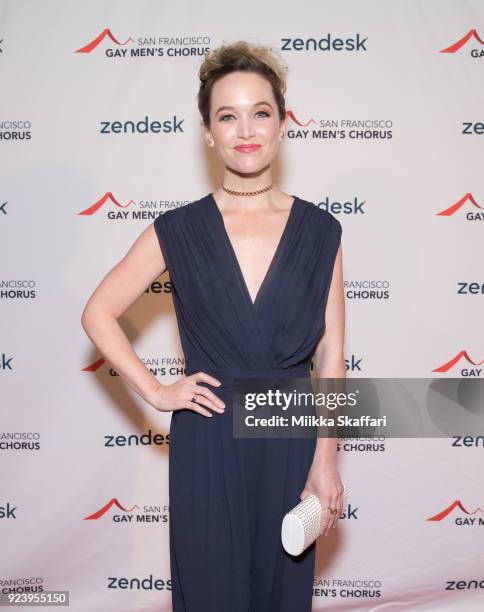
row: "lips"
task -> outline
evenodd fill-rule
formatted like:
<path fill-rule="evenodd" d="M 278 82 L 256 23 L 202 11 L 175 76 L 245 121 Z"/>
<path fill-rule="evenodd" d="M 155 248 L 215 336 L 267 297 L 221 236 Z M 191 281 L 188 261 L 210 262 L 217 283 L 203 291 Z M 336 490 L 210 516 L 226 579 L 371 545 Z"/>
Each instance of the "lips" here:
<path fill-rule="evenodd" d="M 247 153 L 253 152 L 259 150 L 261 145 L 242 145 L 235 147 L 235 149 L 240 152 Z"/>

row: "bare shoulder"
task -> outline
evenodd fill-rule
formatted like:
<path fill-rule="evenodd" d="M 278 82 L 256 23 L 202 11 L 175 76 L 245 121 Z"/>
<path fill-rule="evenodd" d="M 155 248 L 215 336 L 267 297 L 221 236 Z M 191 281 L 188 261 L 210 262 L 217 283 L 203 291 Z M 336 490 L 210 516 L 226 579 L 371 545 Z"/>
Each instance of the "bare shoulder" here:
<path fill-rule="evenodd" d="M 133 269 L 144 265 L 150 272 L 152 276 L 156 276 L 162 273 L 166 268 L 166 263 L 160 245 L 159 237 L 157 229 L 156 230 L 158 218 L 141 231 L 130 246 L 124 257 L 124 261 L 130 263 Z"/>
<path fill-rule="evenodd" d="M 128 310 L 142 295 L 150 285 L 166 268 L 164 257 L 159 247 L 153 223 L 151 223 L 141 231 L 130 245 L 124 255 L 105 275 L 90 297 L 84 309 L 83 320 L 87 321 L 91 312 L 95 312 L 99 309 L 109 313 L 117 319 Z"/>

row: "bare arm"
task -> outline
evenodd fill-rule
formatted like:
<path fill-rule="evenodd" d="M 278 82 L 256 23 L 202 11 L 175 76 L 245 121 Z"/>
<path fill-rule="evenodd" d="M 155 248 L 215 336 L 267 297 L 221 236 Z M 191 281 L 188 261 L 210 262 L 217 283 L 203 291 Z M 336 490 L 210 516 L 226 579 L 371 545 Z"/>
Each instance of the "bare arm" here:
<path fill-rule="evenodd" d="M 137 355 L 117 320 L 122 315 L 128 310 L 154 280 L 167 269 L 152 222 L 138 237 L 123 258 L 107 273 L 86 303 L 81 319 L 82 325 L 87 335 L 103 355 L 113 366 L 131 388 L 150 404 L 155 407 L 155 396 L 162 386 Z"/>
<path fill-rule="evenodd" d="M 324 333 L 317 345 L 312 358 L 319 378 L 346 378 L 344 358 L 344 333 L 345 321 L 342 249 L 340 244 L 336 255 L 325 313 L 326 328 Z M 313 460 L 309 470 L 305 486 L 299 498 L 303 499 L 310 494 L 317 494 L 323 510 L 320 525 L 320 535 L 328 535 L 330 528 L 335 527 L 343 506 L 343 484 L 338 472 L 336 461 L 337 438 L 318 437 Z M 334 513 L 328 509 L 332 508 Z"/>
<path fill-rule="evenodd" d="M 124 381 L 146 401 L 155 408 L 161 411 L 188 409 L 208 417 L 214 416 L 207 407 L 220 413 L 224 412 L 224 403 L 208 388 L 196 383 L 205 382 L 218 387 L 221 383 L 216 378 L 204 372 L 199 372 L 180 379 L 170 385 L 162 385 L 143 363 L 135 352 L 117 319 L 126 312 L 156 278 L 166 270 L 166 265 L 153 222 L 139 235 L 126 254 L 106 275 L 90 297 L 84 309 L 81 319 L 82 325 L 87 335 L 103 355 L 113 366 Z M 191 401 L 196 393 L 196 402 Z"/>
<path fill-rule="evenodd" d="M 317 344 L 313 357 L 313 361 L 319 378 L 346 378 L 346 372 L 344 358 L 345 312 L 344 297 L 342 249 L 340 244 L 336 255 L 326 308 L 325 316 L 326 326 L 325 332 Z M 336 461 L 337 438 L 321 438 L 317 442 L 313 463 L 323 464 Z"/>

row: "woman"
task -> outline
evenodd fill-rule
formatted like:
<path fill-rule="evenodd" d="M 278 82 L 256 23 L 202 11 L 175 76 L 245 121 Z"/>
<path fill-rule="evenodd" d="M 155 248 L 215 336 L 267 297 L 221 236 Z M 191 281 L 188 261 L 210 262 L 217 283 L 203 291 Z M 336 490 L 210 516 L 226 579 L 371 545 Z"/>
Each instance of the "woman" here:
<path fill-rule="evenodd" d="M 239 438 L 232 433 L 232 385 L 235 377 L 310 377 L 311 359 L 319 377 L 343 378 L 344 299 L 342 278 L 341 225 L 331 214 L 298 197 L 286 195 L 273 182 L 271 167 L 286 129 L 285 93 L 286 66 L 270 48 L 239 42 L 213 50 L 201 63 L 198 101 L 203 135 L 208 146 L 214 148 L 224 165 L 222 187 L 183 207 L 165 212 L 144 230 L 121 261 L 105 277 L 87 303 L 82 319 L 84 330 L 126 382 L 158 411 L 172 411 L 169 458 L 170 552 L 174 611 L 302 612 L 311 609 L 315 543 L 298 557 L 290 557 L 281 546 L 280 533 L 283 515 L 312 492 L 318 495 L 324 509 L 320 533 L 325 536 L 341 514 L 343 486 L 336 465 L 336 438 Z M 168 268 L 173 287 L 173 298 L 186 365 L 186 376 L 170 385 L 160 383 L 137 357 L 117 321 L 156 278 Z"/>

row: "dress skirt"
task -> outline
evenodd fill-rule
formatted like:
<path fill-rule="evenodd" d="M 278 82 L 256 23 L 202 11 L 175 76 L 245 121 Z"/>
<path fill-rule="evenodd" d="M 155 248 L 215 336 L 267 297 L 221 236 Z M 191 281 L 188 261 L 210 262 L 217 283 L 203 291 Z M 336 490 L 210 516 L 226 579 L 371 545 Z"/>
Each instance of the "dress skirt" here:
<path fill-rule="evenodd" d="M 207 417 L 190 410 L 173 411 L 170 432 L 169 465 L 170 523 L 170 552 L 173 608 L 174 612 L 306 612 L 311 610 L 315 557 L 315 542 L 299 557 L 290 556 L 281 544 L 281 526 L 284 514 L 299 502 L 313 457 L 316 443 L 315 438 L 249 438 L 235 437 L 233 431 L 233 393 L 229 383 L 218 387 L 209 386 L 225 403 L 225 412 L 220 414 L 213 411 L 213 417 Z"/>

